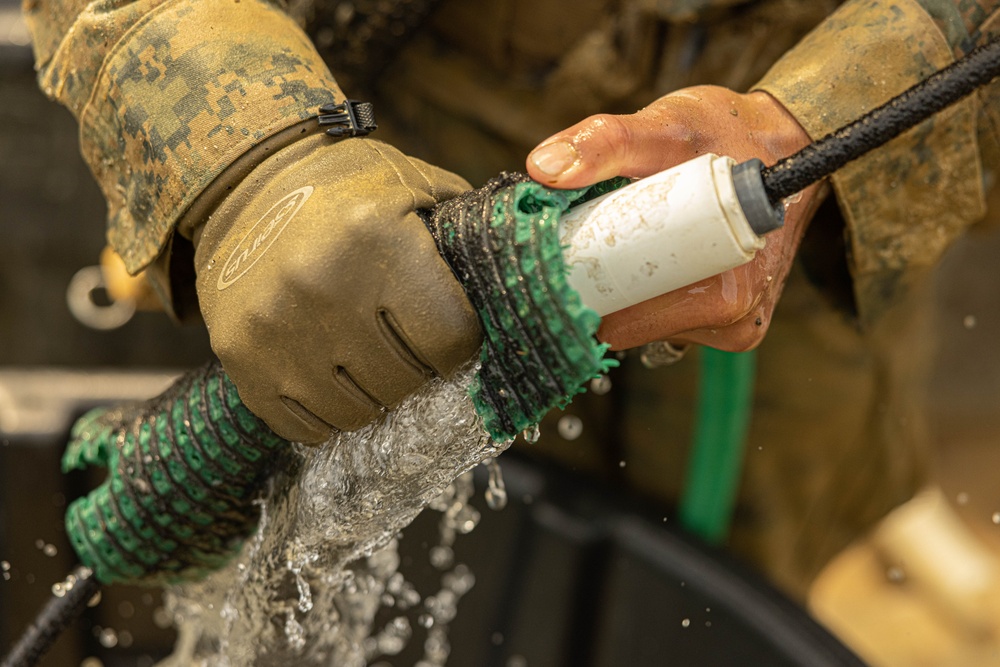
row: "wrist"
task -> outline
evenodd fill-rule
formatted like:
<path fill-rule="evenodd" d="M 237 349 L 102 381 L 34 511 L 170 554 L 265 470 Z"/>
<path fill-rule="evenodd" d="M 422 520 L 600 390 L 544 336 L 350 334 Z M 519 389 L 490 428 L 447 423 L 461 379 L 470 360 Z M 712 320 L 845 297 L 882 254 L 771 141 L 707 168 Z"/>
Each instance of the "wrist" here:
<path fill-rule="evenodd" d="M 315 115 L 321 105 L 343 99 L 332 76 L 299 26 L 268 2 L 253 0 L 245 2 L 165 3 L 126 34 L 106 56 L 87 105 L 80 110 L 81 149 L 107 199 L 109 211 L 109 238 L 132 274 L 141 270 L 163 251 L 181 215 L 222 172 L 257 145 Z"/>

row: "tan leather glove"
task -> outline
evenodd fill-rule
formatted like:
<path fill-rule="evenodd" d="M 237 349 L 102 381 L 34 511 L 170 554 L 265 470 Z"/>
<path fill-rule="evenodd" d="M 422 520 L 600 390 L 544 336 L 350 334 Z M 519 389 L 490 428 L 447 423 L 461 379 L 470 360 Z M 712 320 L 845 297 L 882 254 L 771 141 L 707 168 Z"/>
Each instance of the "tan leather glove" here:
<path fill-rule="evenodd" d="M 434 241 L 415 211 L 452 197 L 469 187 L 460 177 L 406 156 L 379 141 L 357 138 L 336 142 L 317 134 L 285 148 L 261 164 L 225 198 L 203 225 L 193 231 L 199 302 L 215 350 L 247 406 L 286 439 L 308 443 L 324 442 L 334 430 L 353 430 L 372 422 L 383 409 L 392 407 L 434 375 L 446 376 L 474 355 L 481 341 L 478 321 L 457 281 L 437 252 Z"/>

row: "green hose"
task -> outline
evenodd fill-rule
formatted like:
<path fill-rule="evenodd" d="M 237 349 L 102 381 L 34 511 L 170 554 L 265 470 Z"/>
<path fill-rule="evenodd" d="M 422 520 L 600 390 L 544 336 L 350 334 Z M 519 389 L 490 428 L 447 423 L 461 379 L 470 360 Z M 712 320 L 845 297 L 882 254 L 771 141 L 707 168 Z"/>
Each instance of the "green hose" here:
<path fill-rule="evenodd" d="M 97 465 L 109 471 L 105 481 L 88 495 L 73 502 L 65 515 L 67 531 L 75 552 L 101 583 L 160 583 L 200 577 L 226 563 L 254 529 L 258 514 L 257 498 L 289 446 L 242 404 L 235 386 L 217 362 L 182 378 L 163 395 L 144 404 L 92 411 L 76 424 L 63 461 L 65 471 Z M 522 175 L 503 174 L 481 187 L 423 213 L 440 249 L 476 308 L 486 333 L 480 368 L 470 392 L 489 435 L 502 442 L 535 425 L 552 407 L 565 405 L 586 382 L 617 364 L 617 360 L 604 358 L 607 347 L 594 338 L 600 319 L 568 284 L 557 231 L 560 216 L 572 206 L 624 184 L 622 178 L 579 190 L 559 191 L 544 188 Z"/>
<path fill-rule="evenodd" d="M 679 507 L 679 519 L 685 529 L 710 543 L 721 544 L 728 534 L 741 476 L 745 440 L 751 418 L 756 360 L 756 352 L 730 353 L 704 347 L 701 351 L 701 367 L 695 426 L 693 431 L 691 453 Z"/>

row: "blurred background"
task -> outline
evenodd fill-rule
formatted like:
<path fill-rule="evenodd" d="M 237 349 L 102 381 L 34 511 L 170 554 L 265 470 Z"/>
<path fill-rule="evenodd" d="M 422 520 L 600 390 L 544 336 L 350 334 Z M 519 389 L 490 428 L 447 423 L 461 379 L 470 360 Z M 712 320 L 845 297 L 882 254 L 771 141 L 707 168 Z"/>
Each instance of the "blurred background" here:
<path fill-rule="evenodd" d="M 104 244 L 103 222 L 104 201 L 77 151 L 76 123 L 64 108 L 46 101 L 35 84 L 31 51 L 18 0 L 0 0 L 0 236 L 3 255 L 0 265 L 0 646 L 3 653 L 76 560 L 64 536 L 61 517 L 67 501 L 92 483 L 82 475 L 63 478 L 58 466 L 70 423 L 85 410 L 103 400 L 145 398 L 159 392 L 177 370 L 201 364 L 210 357 L 207 337 L 201 327 L 177 327 L 161 314 L 137 313 L 126 325 L 112 331 L 95 329 L 76 319 L 67 305 L 67 291 L 76 272 L 96 264 Z M 45 661 L 50 665 L 78 665 L 88 656 L 101 657 L 105 665 L 151 665 L 173 641 L 165 619 L 153 619 L 161 598 L 156 590 L 116 589 L 88 613 L 77 632 L 68 633 Z M 88 283 L 83 283 L 74 298 L 85 307 L 91 298 L 95 312 L 107 302 L 99 291 L 88 298 Z"/>
<path fill-rule="evenodd" d="M 75 560 L 62 532 L 62 513 L 68 500 L 92 483 L 83 475 L 61 476 L 59 461 L 70 423 L 87 408 L 102 402 L 152 396 L 177 373 L 208 360 L 210 352 L 203 328 L 175 326 L 164 314 L 139 312 L 117 329 L 102 330 L 86 324 L 71 312 L 66 295 L 79 271 L 96 265 L 104 243 L 102 197 L 79 156 L 75 123 L 66 110 L 44 99 L 36 87 L 28 36 L 19 16 L 18 0 L 0 0 L 0 263 L 0 647 L 7 647 Z M 905 515 L 882 536 L 848 551 L 819 584 L 811 603 L 816 614 L 874 662 L 903 665 L 1000 665 L 1000 616 L 984 617 L 976 597 L 986 590 L 1000 594 L 995 554 L 1000 553 L 1000 275 L 1000 228 L 975 229 L 951 249 L 937 276 L 938 296 L 934 304 L 942 345 L 937 355 L 930 407 L 938 450 L 939 498 L 920 511 L 963 535 L 946 564 L 942 580 L 923 588 L 891 571 L 884 554 L 896 548 L 923 550 L 927 547 L 905 527 L 916 521 Z M 46 661 L 48 665 L 77 665 L 89 658 L 106 665 L 151 665 L 169 648 L 173 636 L 155 590 L 121 588 L 108 593 Z M 82 273 L 69 299 L 100 314 L 107 300 Z M 859 610 L 858 601 L 884 595 L 878 614 Z M 918 647 L 918 639 L 935 642 L 937 654 Z M 967 567 L 979 567 L 979 579 L 969 584 Z M 931 528 L 916 534 L 944 540 Z"/>

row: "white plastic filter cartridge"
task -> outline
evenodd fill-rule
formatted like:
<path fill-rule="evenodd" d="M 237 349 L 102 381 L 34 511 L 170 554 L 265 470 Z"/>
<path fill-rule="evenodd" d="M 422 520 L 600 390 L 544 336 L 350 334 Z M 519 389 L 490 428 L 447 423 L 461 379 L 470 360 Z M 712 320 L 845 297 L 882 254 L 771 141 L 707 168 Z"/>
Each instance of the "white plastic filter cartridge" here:
<path fill-rule="evenodd" d="M 707 153 L 693 160 L 632 184 L 569 210 L 562 218 L 559 234 L 569 272 L 567 279 L 570 285 L 579 292 L 583 302 L 602 316 L 739 266 L 750 261 L 766 243 L 751 227 L 738 197 L 733 174 L 735 160 Z"/>

